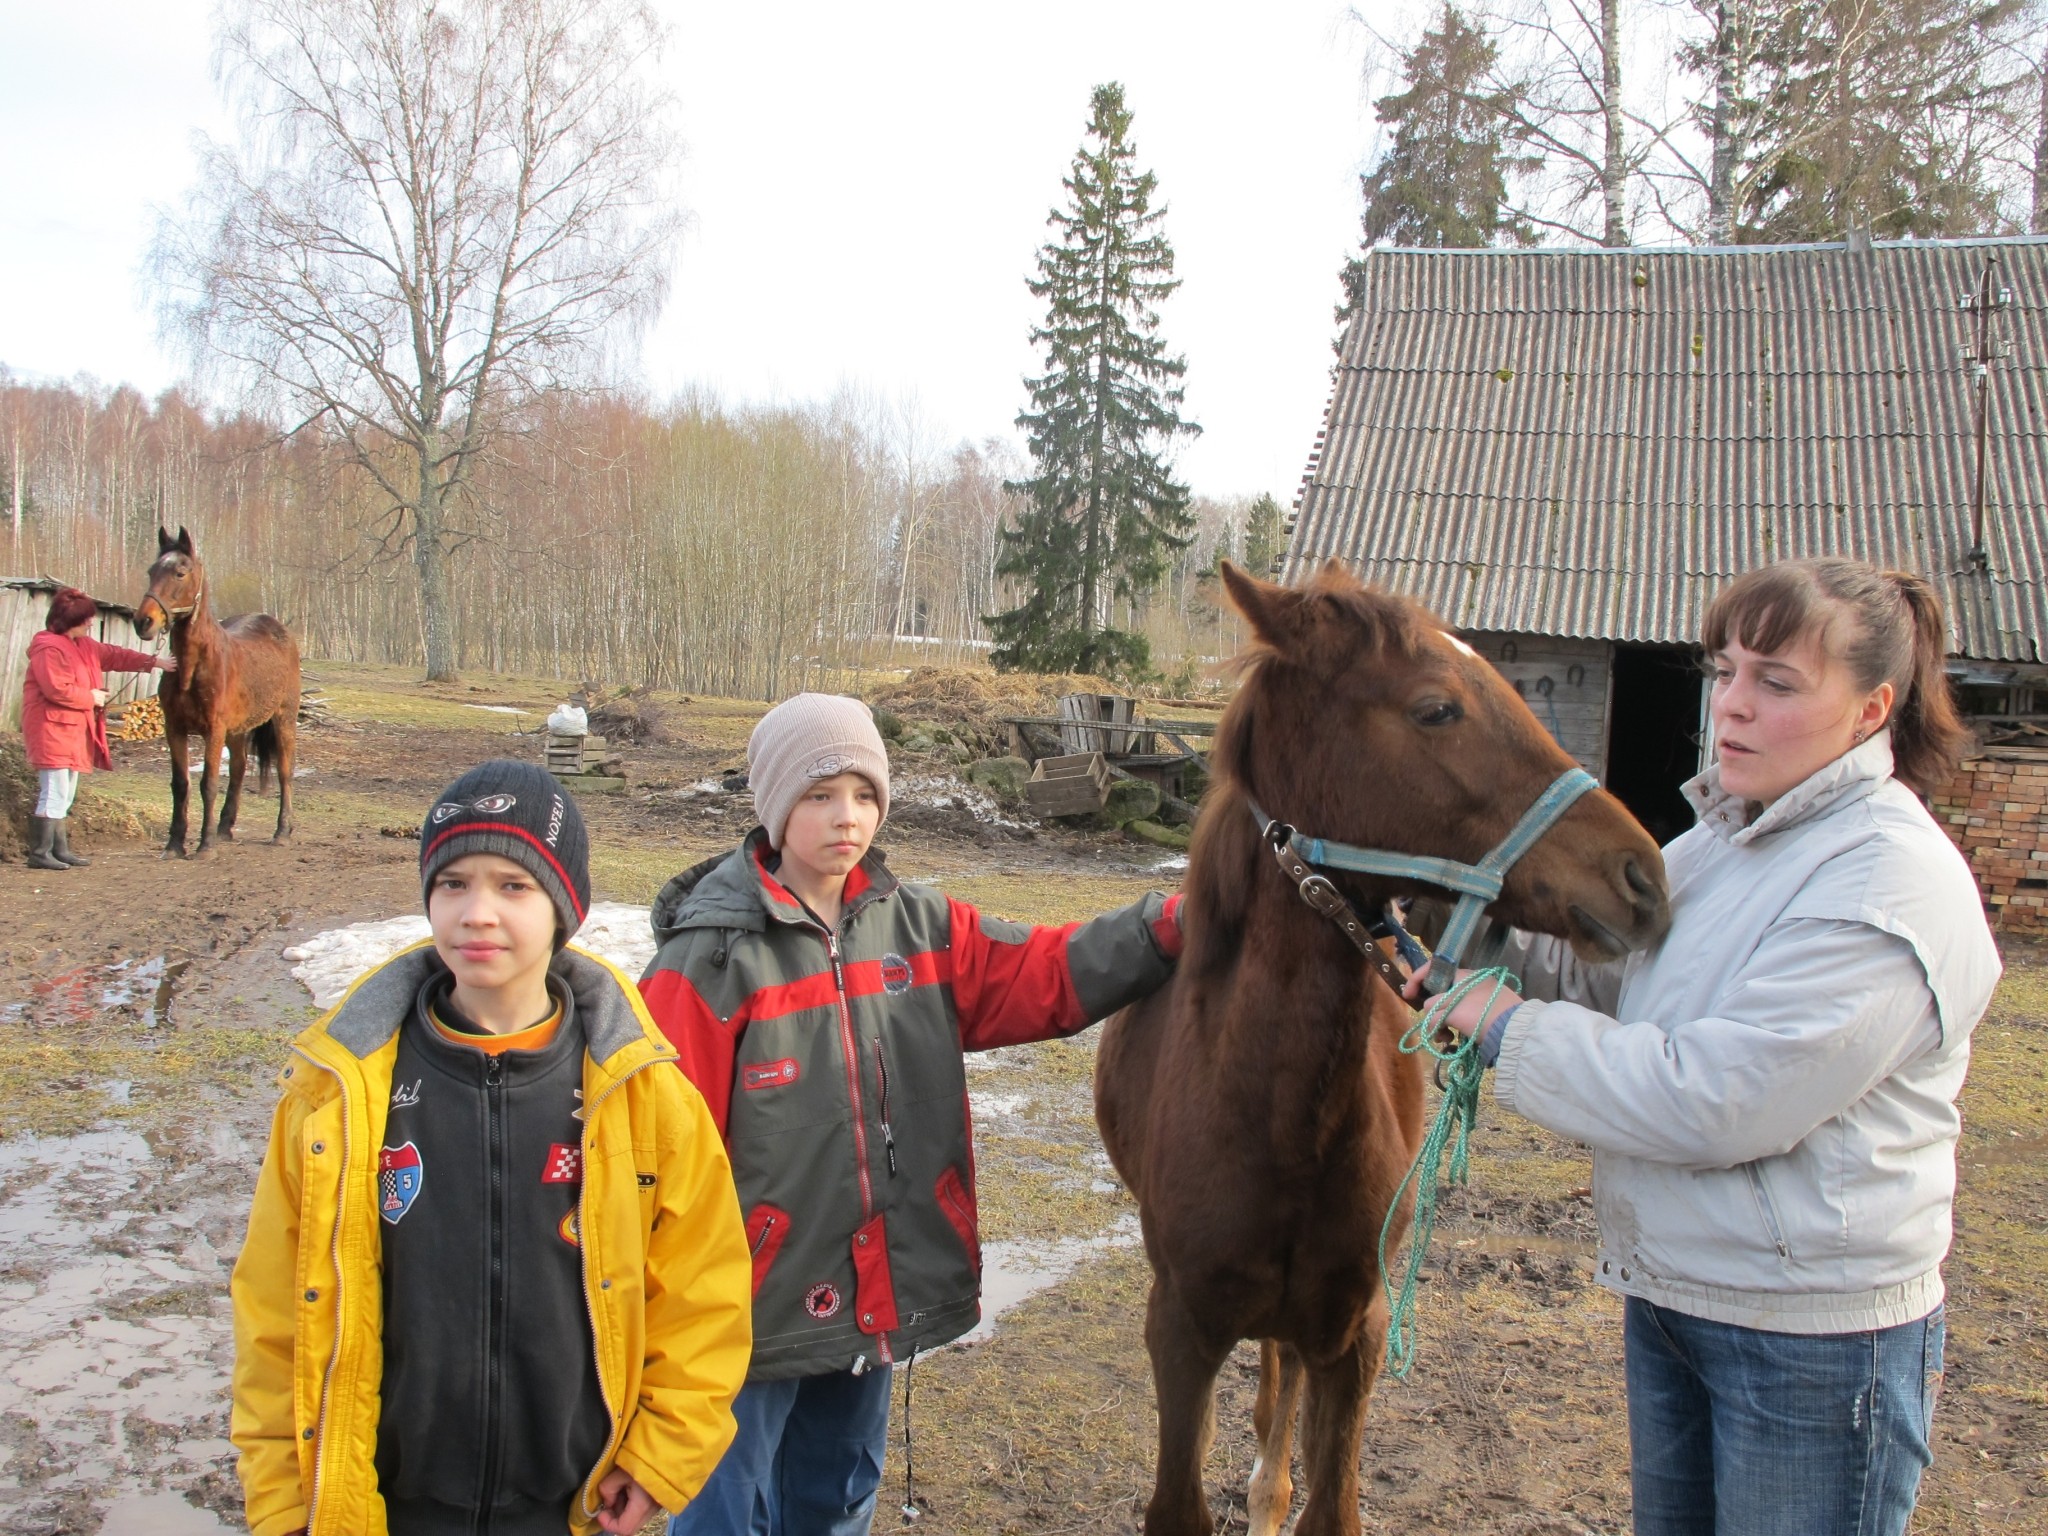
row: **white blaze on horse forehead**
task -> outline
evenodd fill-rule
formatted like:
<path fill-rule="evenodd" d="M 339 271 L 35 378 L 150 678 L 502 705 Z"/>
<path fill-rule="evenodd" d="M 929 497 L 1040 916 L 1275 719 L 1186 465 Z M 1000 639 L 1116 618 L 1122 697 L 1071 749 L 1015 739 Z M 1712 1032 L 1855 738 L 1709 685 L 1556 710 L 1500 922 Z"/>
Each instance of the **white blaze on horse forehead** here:
<path fill-rule="evenodd" d="M 1444 630 L 1439 632 L 1446 641 L 1457 650 L 1466 656 L 1476 660 L 1482 659 L 1474 649 L 1457 635 L 1449 630 Z"/>

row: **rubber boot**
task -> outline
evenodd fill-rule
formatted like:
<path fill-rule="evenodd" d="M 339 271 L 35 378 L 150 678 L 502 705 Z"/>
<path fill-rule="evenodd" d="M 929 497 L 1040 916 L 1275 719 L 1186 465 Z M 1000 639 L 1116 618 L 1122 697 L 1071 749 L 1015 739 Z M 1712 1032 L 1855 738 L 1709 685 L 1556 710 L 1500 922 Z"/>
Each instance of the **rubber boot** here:
<path fill-rule="evenodd" d="M 92 862 L 88 856 L 74 852 L 68 844 L 68 817 L 55 819 L 53 849 L 54 856 L 67 865 L 74 867 L 87 867 Z"/>
<path fill-rule="evenodd" d="M 57 823 L 49 818 L 31 816 L 32 841 L 25 862 L 31 867 L 45 870 L 68 871 L 70 866 L 55 857 L 52 848 Z"/>

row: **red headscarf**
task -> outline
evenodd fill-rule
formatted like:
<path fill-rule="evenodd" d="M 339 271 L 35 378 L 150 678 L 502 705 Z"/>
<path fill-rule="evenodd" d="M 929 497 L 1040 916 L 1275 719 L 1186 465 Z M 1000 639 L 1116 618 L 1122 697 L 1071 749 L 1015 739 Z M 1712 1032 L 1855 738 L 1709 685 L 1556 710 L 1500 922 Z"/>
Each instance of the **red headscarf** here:
<path fill-rule="evenodd" d="M 47 630 L 66 635 L 80 624 L 97 617 L 98 605 L 90 595 L 77 588 L 65 587 L 59 589 L 52 597 L 46 623 Z"/>

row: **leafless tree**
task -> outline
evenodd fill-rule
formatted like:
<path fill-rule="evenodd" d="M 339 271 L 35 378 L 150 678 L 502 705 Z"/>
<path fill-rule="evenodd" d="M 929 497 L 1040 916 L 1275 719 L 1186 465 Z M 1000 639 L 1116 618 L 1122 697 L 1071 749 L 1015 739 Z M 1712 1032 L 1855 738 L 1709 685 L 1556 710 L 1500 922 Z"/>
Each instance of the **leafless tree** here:
<path fill-rule="evenodd" d="M 230 0 L 219 39 L 219 74 L 240 108 L 240 144 L 202 146 L 202 173 L 183 216 L 164 220 L 154 252 L 166 329 L 182 339 L 203 371 L 224 375 L 255 401 L 336 436 L 387 501 L 375 537 L 413 562 L 428 677 L 453 678 L 459 657 L 450 557 L 473 533 L 475 477 L 487 451 L 526 403 L 594 378 L 611 350 L 654 314 L 663 296 L 677 217 L 664 196 L 668 99 L 646 73 L 661 31 L 642 0 Z"/>
<path fill-rule="evenodd" d="M 1536 188 L 1562 194 L 1562 207 L 1526 203 L 1515 211 L 1540 228 L 1614 247 L 1628 245 L 1631 235 L 1629 195 L 1661 124 L 1647 122 L 1623 100 L 1624 8 L 1621 0 L 1530 0 L 1497 16 L 1503 43 L 1500 99 L 1509 103 L 1508 118 L 1520 142 L 1542 157 L 1550 176 L 1537 178 Z"/>

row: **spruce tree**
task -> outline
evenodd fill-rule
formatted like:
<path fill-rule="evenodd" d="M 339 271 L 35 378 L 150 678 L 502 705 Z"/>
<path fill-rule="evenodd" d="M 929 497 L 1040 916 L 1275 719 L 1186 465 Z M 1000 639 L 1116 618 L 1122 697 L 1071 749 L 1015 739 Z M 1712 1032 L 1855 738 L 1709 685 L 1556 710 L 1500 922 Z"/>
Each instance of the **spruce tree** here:
<path fill-rule="evenodd" d="M 1364 243 L 1367 248 L 1382 241 L 1405 247 L 1476 248 L 1501 243 L 1534 244 L 1536 232 L 1506 207 L 1508 177 L 1535 168 L 1538 159 L 1519 152 L 1510 123 L 1515 97 L 1493 79 L 1499 52 L 1494 41 L 1447 0 L 1435 22 L 1401 58 L 1407 88 L 1375 102 L 1376 120 L 1394 129 L 1393 144 L 1361 181 L 1365 198 Z M 1354 256 L 1343 270 L 1345 302 L 1337 314 L 1341 324 L 1355 313 L 1362 294 L 1366 263 Z"/>
<path fill-rule="evenodd" d="M 1159 333 L 1159 304 L 1176 289 L 1173 251 L 1161 228 L 1165 210 L 1152 204 L 1157 178 L 1139 170 L 1121 85 L 1096 87 L 1089 126 L 1064 184 L 1069 202 L 1048 216 L 1056 237 L 1041 248 L 1030 293 L 1047 303 L 1046 321 L 1032 330 L 1032 342 L 1045 350 L 1046 372 L 1026 381 L 1030 406 L 1019 415 L 1035 473 L 1009 485 L 1028 505 L 1003 531 L 997 573 L 1018 580 L 1026 594 L 1016 608 L 984 619 L 997 644 L 992 660 L 1002 668 L 1134 674 L 1149 668 L 1149 649 L 1143 637 L 1107 626 L 1110 598 L 1135 599 L 1159 585 L 1173 552 L 1186 546 L 1193 534 L 1189 489 L 1174 477 L 1166 455 L 1174 439 L 1200 430 L 1180 416 L 1185 359 L 1169 353 Z"/>
<path fill-rule="evenodd" d="M 1243 547 L 1246 570 L 1262 578 L 1268 577 L 1273 564 L 1286 549 L 1285 519 L 1280 506 L 1270 494 L 1262 493 L 1249 506 L 1245 525 Z"/>

